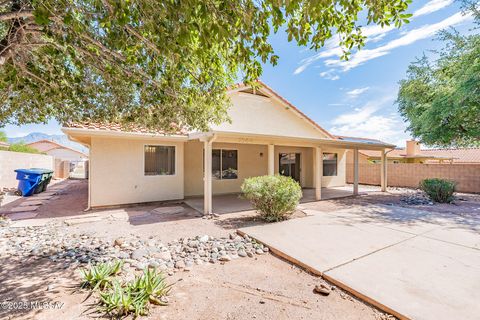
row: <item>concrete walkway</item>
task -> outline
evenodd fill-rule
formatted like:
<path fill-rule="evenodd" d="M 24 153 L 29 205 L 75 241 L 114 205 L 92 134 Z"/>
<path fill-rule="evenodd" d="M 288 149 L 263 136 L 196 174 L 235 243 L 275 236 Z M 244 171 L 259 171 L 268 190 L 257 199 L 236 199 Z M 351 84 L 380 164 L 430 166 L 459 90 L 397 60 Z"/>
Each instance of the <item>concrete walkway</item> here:
<path fill-rule="evenodd" d="M 273 251 L 302 266 L 324 277 L 356 295 L 401 318 L 420 319 L 478 319 L 480 312 L 480 218 L 449 214 L 445 215 L 398 207 L 366 205 L 334 212 L 324 212 L 313 210 L 306 210 L 308 217 L 277 223 L 246 228 L 238 230 L 268 245 Z"/>

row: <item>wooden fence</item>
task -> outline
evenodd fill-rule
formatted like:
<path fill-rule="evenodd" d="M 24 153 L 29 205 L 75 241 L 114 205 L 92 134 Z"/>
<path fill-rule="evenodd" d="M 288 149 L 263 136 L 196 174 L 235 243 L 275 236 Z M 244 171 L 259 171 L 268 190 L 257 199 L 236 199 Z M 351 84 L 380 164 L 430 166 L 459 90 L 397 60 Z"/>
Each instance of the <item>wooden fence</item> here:
<path fill-rule="evenodd" d="M 416 164 L 401 163 L 397 164 L 387 164 L 387 186 L 410 187 L 418 187 L 421 180 L 428 178 L 441 178 L 455 181 L 457 184 L 457 191 L 472 193 L 480 193 L 480 164 Z M 380 164 L 359 164 L 359 183 L 371 185 L 380 185 Z M 353 183 L 353 163 L 347 163 L 347 183 Z"/>

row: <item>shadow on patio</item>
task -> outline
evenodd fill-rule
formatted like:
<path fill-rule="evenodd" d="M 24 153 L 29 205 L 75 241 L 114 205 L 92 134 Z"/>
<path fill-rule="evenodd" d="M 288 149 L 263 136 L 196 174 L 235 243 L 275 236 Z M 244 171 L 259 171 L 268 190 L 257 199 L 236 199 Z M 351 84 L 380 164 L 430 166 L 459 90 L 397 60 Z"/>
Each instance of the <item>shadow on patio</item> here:
<path fill-rule="evenodd" d="M 241 198 L 240 194 L 226 194 L 222 195 L 213 195 L 213 212 L 216 214 L 223 214 L 251 210 L 253 209 L 249 201 Z M 322 188 L 322 200 L 327 200 L 343 198 L 353 196 L 353 188 L 350 184 L 346 186 L 340 187 Z M 201 213 L 203 212 L 204 199 L 202 195 L 197 197 L 194 197 L 185 199 L 185 203 L 196 210 Z M 310 188 L 303 188 L 303 196 L 300 202 L 302 203 L 315 202 L 315 190 Z M 360 194 L 366 194 L 368 189 L 364 189 L 360 188 Z"/>

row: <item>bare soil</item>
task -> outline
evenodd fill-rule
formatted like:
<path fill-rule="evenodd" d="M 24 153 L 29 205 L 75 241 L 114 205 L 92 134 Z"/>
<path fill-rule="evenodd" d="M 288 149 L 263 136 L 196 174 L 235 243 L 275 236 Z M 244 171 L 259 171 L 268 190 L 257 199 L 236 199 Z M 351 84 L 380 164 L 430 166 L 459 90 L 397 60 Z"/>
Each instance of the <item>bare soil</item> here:
<path fill-rule="evenodd" d="M 328 297 L 313 293 L 313 289 L 320 279 L 270 254 L 254 258 L 243 258 L 220 264 L 195 265 L 190 272 L 178 272 L 168 278 L 168 282 L 174 283 L 167 307 L 154 307 L 148 319 L 386 319 L 387 315 L 336 288 Z M 78 270 L 66 269 L 46 259 L 15 260 L 0 253 L 0 302 L 39 301 L 57 301 L 63 303 L 62 309 L 0 310 L 0 319 L 91 319 L 89 306 L 95 303 L 97 297 L 93 296 L 85 301 L 87 294 L 75 288 L 80 282 Z M 79 234 L 92 234 L 112 241 L 116 238 L 138 235 L 144 238 L 154 235 L 166 242 L 181 238 L 206 234 L 217 237 L 226 236 L 238 228 L 262 223 L 252 211 L 226 214 L 214 219 L 203 219 L 197 211 L 181 203 L 142 205 L 92 211 L 104 215 L 120 211 L 128 214 L 128 220 L 103 220 L 68 226 L 68 232 Z M 37 216 L 34 220 L 44 220 L 60 222 L 74 215 L 85 214 L 87 185 L 85 181 L 65 181 L 57 198 L 39 207 Z M 399 200 L 406 191 L 395 189 L 387 193 L 374 192 L 363 196 L 305 204 L 303 206 L 313 206 L 318 210 L 333 210 L 371 203 L 407 206 Z M 480 215 L 480 195 L 461 195 L 456 204 L 445 204 L 429 206 L 410 206 L 424 210 L 432 210 L 462 215 L 467 214 Z M 181 213 L 157 215 L 144 214 L 155 208 L 174 205 L 186 208 Z M 24 200 L 20 199 L 8 205 L 17 205 Z"/>

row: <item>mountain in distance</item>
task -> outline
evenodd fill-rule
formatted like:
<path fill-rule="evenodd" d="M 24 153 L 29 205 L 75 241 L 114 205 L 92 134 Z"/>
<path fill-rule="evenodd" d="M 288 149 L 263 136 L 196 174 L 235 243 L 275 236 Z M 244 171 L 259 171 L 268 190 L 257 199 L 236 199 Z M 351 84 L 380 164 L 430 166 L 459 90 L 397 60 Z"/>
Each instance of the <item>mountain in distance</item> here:
<path fill-rule="evenodd" d="M 22 137 L 8 138 L 9 144 L 23 142 L 27 144 L 30 143 L 41 140 L 48 140 L 53 141 L 60 144 L 78 151 L 88 154 L 88 148 L 78 143 L 69 140 L 66 135 L 61 134 L 55 135 L 51 135 L 39 132 L 34 132 Z"/>

